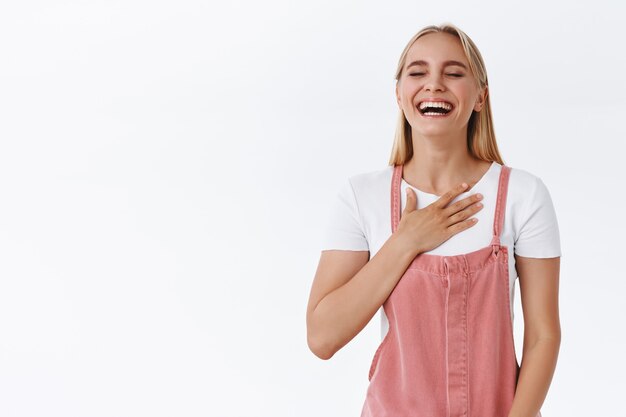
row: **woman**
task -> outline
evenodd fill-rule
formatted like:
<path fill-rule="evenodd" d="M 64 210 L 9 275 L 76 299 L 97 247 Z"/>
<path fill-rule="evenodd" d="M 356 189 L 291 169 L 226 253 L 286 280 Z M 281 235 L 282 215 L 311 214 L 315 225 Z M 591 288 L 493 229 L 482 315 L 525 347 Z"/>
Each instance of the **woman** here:
<path fill-rule="evenodd" d="M 401 55 L 396 75 L 396 94 L 400 115 L 389 168 L 351 176 L 340 190 L 330 213 L 323 249 L 311 290 L 307 312 L 308 347 L 320 358 L 329 359 L 360 332 L 379 309 L 382 315 L 382 339 L 369 367 L 369 384 L 361 416 L 442 416 L 502 417 L 539 416 L 556 364 L 560 343 L 558 300 L 560 246 L 557 220 L 548 190 L 540 178 L 524 170 L 506 167 L 499 154 L 492 122 L 486 70 L 481 55 L 469 37 L 452 24 L 425 27 L 411 39 Z M 525 328 L 522 365 L 516 359 L 513 336 L 513 310 L 514 282 L 519 276 Z"/>

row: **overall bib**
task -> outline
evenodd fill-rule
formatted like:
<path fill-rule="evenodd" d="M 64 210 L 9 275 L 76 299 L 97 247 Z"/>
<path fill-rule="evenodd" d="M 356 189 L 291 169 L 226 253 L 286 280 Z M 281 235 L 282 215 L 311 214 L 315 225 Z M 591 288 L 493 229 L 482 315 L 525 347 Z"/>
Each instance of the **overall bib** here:
<path fill-rule="evenodd" d="M 493 228 L 493 236 L 490 245 L 469 253 L 450 256 L 443 256 L 421 253 L 414 258 L 383 306 L 389 325 L 388 331 L 374 354 L 369 372 L 369 383 L 361 417 L 507 417 L 512 405 L 520 369 L 516 356 L 510 310 L 508 255 L 509 247 L 500 245 L 500 233 L 503 228 L 510 167 L 503 165 L 500 173 Z M 396 231 L 401 215 L 401 182 L 403 165 L 395 165 L 391 185 L 391 218 L 392 232 Z"/>

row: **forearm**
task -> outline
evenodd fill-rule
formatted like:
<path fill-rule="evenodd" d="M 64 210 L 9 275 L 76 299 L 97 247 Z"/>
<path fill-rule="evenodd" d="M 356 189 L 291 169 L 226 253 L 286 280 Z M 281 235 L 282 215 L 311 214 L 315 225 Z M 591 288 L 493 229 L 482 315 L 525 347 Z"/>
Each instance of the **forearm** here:
<path fill-rule="evenodd" d="M 536 417 L 546 397 L 556 366 L 561 340 L 546 338 L 540 339 L 527 349 L 524 349 L 518 382 L 512 407 L 507 417 Z"/>
<path fill-rule="evenodd" d="M 324 297 L 314 310 L 312 325 L 320 343 L 324 348 L 326 358 L 330 358 L 361 331 L 388 297 L 404 272 L 417 253 L 411 250 L 401 236 L 394 234 L 389 238 L 372 259 L 352 278 L 345 284 Z"/>

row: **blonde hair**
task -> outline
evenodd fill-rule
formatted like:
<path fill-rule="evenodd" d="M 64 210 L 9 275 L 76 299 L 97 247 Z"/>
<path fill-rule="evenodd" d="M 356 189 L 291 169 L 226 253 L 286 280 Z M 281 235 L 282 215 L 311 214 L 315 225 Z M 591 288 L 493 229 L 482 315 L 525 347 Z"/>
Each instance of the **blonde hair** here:
<path fill-rule="evenodd" d="M 468 122 L 467 135 L 467 144 L 469 153 L 479 159 L 490 162 L 495 161 L 502 165 L 504 164 L 499 152 L 494 131 L 490 101 L 489 91 L 484 105 L 480 112 L 473 111 Z M 408 51 L 415 41 L 425 34 L 442 32 L 453 35 L 459 39 L 469 63 L 471 71 L 478 85 L 482 89 L 488 86 L 488 80 L 485 66 L 481 55 L 476 45 L 462 30 L 450 23 L 439 25 L 430 25 L 425 27 L 412 37 L 404 49 L 400 57 L 395 77 L 398 83 L 405 65 Z M 390 165 L 403 164 L 413 157 L 413 150 L 411 126 L 405 116 L 403 110 L 399 108 L 399 115 L 397 123 L 394 141 L 389 162 Z"/>

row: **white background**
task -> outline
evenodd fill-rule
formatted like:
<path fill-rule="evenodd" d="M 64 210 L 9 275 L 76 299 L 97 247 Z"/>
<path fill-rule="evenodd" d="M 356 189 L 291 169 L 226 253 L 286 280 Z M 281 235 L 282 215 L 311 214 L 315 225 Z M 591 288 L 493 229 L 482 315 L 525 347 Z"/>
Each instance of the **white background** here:
<path fill-rule="evenodd" d="M 486 62 L 498 143 L 506 164 L 539 175 L 550 190 L 558 215 L 563 253 L 560 294 L 562 342 L 558 366 L 542 411 L 543 416 L 626 416 L 623 400 L 626 383 L 624 320 L 624 153 L 626 102 L 625 7 L 622 2 L 414 2 L 317 1 L 313 2 L 91 1 L 2 1 L 0 11 L 0 416 L 256 416 L 358 416 L 364 399 L 370 362 L 380 339 L 379 316 L 329 361 L 320 360 L 307 349 L 305 314 L 310 287 L 317 264 L 326 211 L 339 185 L 347 175 L 384 168 L 389 158 L 397 112 L 393 91 L 396 63 L 408 39 L 425 25 L 453 22 L 476 42 Z M 521 359 L 522 316 L 516 288 L 516 346 Z"/>

